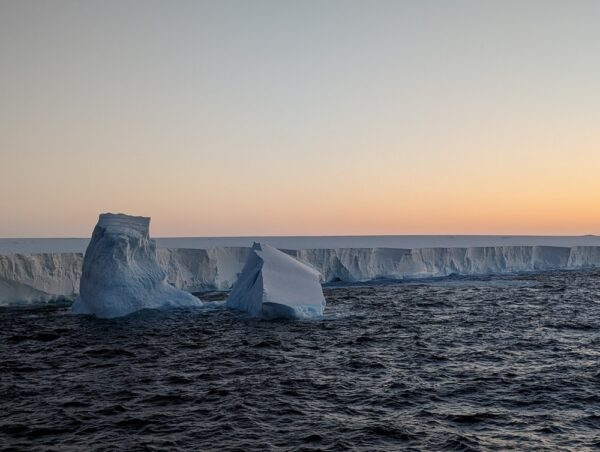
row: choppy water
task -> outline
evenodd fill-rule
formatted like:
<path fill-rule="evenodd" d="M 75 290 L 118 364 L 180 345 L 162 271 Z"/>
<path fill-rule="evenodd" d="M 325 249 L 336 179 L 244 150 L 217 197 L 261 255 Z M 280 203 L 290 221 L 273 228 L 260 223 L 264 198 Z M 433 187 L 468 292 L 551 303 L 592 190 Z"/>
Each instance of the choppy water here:
<path fill-rule="evenodd" d="M 221 308 L 194 311 L 146 312 L 113 322 L 69 315 L 67 306 L 0 310 L 0 445 L 7 450 L 404 450 L 487 450 L 491 449 L 582 450 L 600 448 L 600 273 L 558 272 L 512 278 L 459 279 L 418 284 L 394 284 L 326 289 L 328 319 L 303 322 L 261 322 Z"/>

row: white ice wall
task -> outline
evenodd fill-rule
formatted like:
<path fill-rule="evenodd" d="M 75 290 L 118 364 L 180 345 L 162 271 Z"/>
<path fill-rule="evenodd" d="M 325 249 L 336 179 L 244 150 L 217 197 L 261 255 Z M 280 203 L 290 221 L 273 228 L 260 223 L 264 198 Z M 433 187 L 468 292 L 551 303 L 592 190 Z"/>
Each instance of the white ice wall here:
<path fill-rule="evenodd" d="M 348 282 L 367 281 L 377 279 L 402 279 L 447 276 L 453 274 L 468 275 L 491 274 L 600 267 L 600 246 L 557 247 L 551 246 L 495 246 L 490 247 L 397 249 L 393 248 L 354 248 L 289 250 L 285 251 L 314 267 L 323 274 L 323 282 L 341 281 Z M 0 255 L 0 304 L 9 304 L 15 302 L 39 302 L 61 297 L 73 298 L 77 295 L 83 258 L 81 253 L 46 253 L 29 255 L 21 254 Z M 157 249 L 157 261 L 167 273 L 167 281 L 176 287 L 192 292 L 230 289 L 237 279 L 250 252 L 246 247 L 220 247 L 208 249 Z"/>
<path fill-rule="evenodd" d="M 199 292 L 209 290 L 229 290 L 236 281 L 250 253 L 250 248 L 243 247 L 231 247 L 229 248 L 195 249 L 170 249 L 162 248 L 157 250 L 157 257 L 159 264 L 167 271 L 167 280 L 177 287 L 193 292 Z"/>
<path fill-rule="evenodd" d="M 44 302 L 63 297 L 73 298 L 79 293 L 79 284 L 82 271 L 83 257 L 82 253 L 47 253 L 45 254 L 22 254 L 0 255 L 0 305 L 16 302 Z"/>

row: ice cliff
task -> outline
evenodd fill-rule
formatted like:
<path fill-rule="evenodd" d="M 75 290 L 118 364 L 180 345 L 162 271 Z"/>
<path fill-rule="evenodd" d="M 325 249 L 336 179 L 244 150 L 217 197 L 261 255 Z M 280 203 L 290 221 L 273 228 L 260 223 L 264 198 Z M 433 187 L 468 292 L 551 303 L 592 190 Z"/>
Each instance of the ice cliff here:
<path fill-rule="evenodd" d="M 325 300 L 320 282 L 320 274 L 313 268 L 274 248 L 264 244 L 255 243 L 240 275 L 232 289 L 226 303 L 227 307 L 248 312 L 253 316 L 266 319 L 280 318 L 295 319 L 304 319 L 322 316 L 325 305 Z"/>
<path fill-rule="evenodd" d="M 579 267 L 595 262 L 600 264 L 600 256 L 596 256 L 586 250 L 582 253 L 585 257 L 578 258 L 576 262 L 571 260 L 571 248 L 539 246 L 500 246 L 496 247 L 395 249 L 377 248 L 355 249 L 307 249 L 288 252 L 301 260 L 309 263 L 322 273 L 325 282 L 338 281 L 354 282 L 381 279 L 404 279 L 447 276 L 452 274 L 467 275 L 513 273 Z"/>
<path fill-rule="evenodd" d="M 142 309 L 151 309 L 188 306 L 198 306 L 202 304 L 200 300 L 187 292 L 175 288 L 167 283 L 165 270 L 158 263 L 154 241 L 149 238 L 149 226 L 150 218 L 129 216 L 121 214 L 101 214 L 85 254 L 80 285 L 80 293 L 73 305 L 72 312 L 79 314 L 91 314 L 103 318 L 111 318 L 123 316 Z"/>
<path fill-rule="evenodd" d="M 79 293 L 79 283 L 82 269 L 83 257 L 82 253 L 47 253 L 45 254 L 20 254 L 0 255 L 0 305 L 33 302 L 47 302 L 62 298 L 73 298 Z"/>
<path fill-rule="evenodd" d="M 312 266 L 322 274 L 322 282 L 354 282 L 381 279 L 407 279 L 429 277 L 441 277 L 453 274 L 466 275 L 493 274 L 568 269 L 580 269 L 600 267 L 600 246 L 559 247 L 555 246 L 495 246 L 487 247 L 419 248 L 409 249 L 387 248 L 341 248 L 288 250 L 287 253 Z M 41 254 L 14 254 L 0 255 L 0 305 L 18 302 L 43 302 L 62 297 L 73 298 L 78 294 L 83 258 L 80 253 L 45 253 Z M 242 270 L 251 250 L 246 247 L 219 247 L 208 249 L 156 249 L 157 263 L 166 274 L 168 282 L 175 287 L 191 292 L 211 290 L 228 290 L 233 286 Z"/>
<path fill-rule="evenodd" d="M 229 248 L 193 249 L 157 249 L 158 262 L 167 271 L 167 280 L 173 285 L 191 292 L 199 292 L 213 290 L 229 290 L 236 281 L 252 249 L 244 247 L 233 247 Z"/>

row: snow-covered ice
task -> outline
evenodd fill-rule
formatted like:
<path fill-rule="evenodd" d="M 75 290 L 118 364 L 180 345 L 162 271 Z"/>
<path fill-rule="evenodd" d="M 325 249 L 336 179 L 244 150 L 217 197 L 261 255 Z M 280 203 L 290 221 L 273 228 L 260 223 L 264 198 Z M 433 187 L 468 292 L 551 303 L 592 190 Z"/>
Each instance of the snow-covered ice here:
<path fill-rule="evenodd" d="M 165 270 L 158 263 L 154 241 L 149 238 L 149 226 L 150 218 L 107 213 L 100 215 L 84 257 L 79 296 L 73 305 L 72 311 L 77 314 L 92 314 L 101 318 L 111 318 L 123 316 L 142 309 L 154 309 L 174 307 L 201 306 L 202 302 L 191 294 L 175 288 L 167 283 Z"/>
<path fill-rule="evenodd" d="M 322 316 L 325 305 L 325 300 L 320 282 L 320 274 L 315 269 L 268 245 L 255 243 L 243 269 L 227 300 L 227 307 L 248 312 L 253 316 L 268 319 L 276 318 L 303 319 Z"/>

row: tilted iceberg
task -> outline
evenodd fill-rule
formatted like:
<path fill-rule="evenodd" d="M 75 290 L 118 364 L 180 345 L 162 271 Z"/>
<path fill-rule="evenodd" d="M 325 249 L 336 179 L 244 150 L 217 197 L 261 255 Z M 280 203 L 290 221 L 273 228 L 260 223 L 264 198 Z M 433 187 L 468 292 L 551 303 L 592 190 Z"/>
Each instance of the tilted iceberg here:
<path fill-rule="evenodd" d="M 149 237 L 149 226 L 150 218 L 107 213 L 100 215 L 84 257 L 79 296 L 73 304 L 72 311 L 77 314 L 92 314 L 102 318 L 111 318 L 123 316 L 142 309 L 153 309 L 202 305 L 201 301 L 193 295 L 170 286 L 166 281 L 166 271 L 158 264 L 155 243 Z"/>
<path fill-rule="evenodd" d="M 326 303 L 320 282 L 320 275 L 318 271 L 307 265 L 300 262 L 287 254 L 267 245 L 255 243 L 243 269 L 226 302 L 227 307 L 245 311 L 256 317 L 268 319 L 276 318 L 303 319 L 322 315 Z"/>

